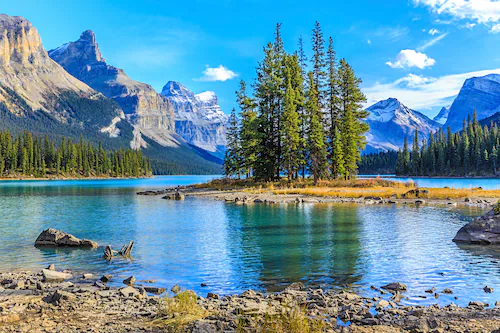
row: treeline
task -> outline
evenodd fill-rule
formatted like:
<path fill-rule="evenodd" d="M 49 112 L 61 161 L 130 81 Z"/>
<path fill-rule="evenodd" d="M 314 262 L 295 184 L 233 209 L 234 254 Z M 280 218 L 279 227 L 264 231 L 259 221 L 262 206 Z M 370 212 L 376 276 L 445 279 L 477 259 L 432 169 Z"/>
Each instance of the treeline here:
<path fill-rule="evenodd" d="M 57 144 L 46 136 L 38 136 L 26 131 L 14 137 L 9 131 L 0 131 L 0 177 L 24 176 L 43 177 L 50 175 L 69 177 L 135 177 L 148 176 L 152 175 L 150 161 L 143 156 L 141 151 L 123 148 L 114 151 L 104 150 L 101 142 L 98 147 L 94 147 L 91 143 L 80 138 L 79 142 L 74 143 L 69 138 L 62 138 L 61 142 Z"/>
<path fill-rule="evenodd" d="M 497 175 L 497 166 L 499 162 L 500 133 L 496 123 L 482 126 L 477 119 L 475 111 L 471 120 L 470 116 L 464 121 L 462 130 L 453 134 L 449 126 L 446 133 L 441 129 L 437 132 L 430 135 L 428 139 L 419 140 L 418 131 L 415 135 L 411 150 L 406 139 L 403 150 L 399 150 L 395 170 L 397 175 L 418 176 L 454 176 L 461 177 L 474 176 Z"/>
<path fill-rule="evenodd" d="M 224 171 L 227 176 L 238 177 L 242 175 L 253 176 L 259 180 L 272 181 L 284 174 L 291 180 L 310 174 L 316 183 L 319 179 L 336 178 L 352 179 L 357 175 L 357 163 L 360 158 L 360 152 L 365 146 L 365 136 L 368 126 L 362 121 L 369 114 L 361 108 L 366 99 L 359 88 L 361 82 L 345 59 L 337 61 L 332 38 L 329 38 L 327 48 L 320 25 L 317 21 L 312 34 L 312 56 L 309 62 L 304 51 L 302 39 L 299 39 L 297 51 L 290 54 L 285 51 L 281 33 L 281 24 L 277 24 L 274 42 L 267 44 L 264 48 L 264 57 L 258 65 L 252 94 L 248 96 L 246 83 L 242 81 L 237 96 L 240 112 L 232 111 L 227 134 L 228 147 L 224 163 Z"/>
<path fill-rule="evenodd" d="M 395 167 L 397 160 L 398 156 L 398 152 L 390 150 L 392 151 L 385 152 L 373 153 L 362 155 L 361 159 L 358 163 L 358 170 L 360 174 L 395 174 Z"/>

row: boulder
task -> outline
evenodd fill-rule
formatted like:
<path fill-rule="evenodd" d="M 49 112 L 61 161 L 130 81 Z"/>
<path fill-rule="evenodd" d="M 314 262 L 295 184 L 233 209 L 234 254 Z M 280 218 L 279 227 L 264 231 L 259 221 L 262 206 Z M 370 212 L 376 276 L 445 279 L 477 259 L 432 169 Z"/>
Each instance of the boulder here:
<path fill-rule="evenodd" d="M 123 281 L 124 284 L 129 286 L 133 286 L 134 285 L 136 280 L 134 276 L 131 276 L 129 277 Z"/>
<path fill-rule="evenodd" d="M 162 198 L 162 199 L 171 200 L 176 200 L 181 201 L 185 199 L 185 195 L 183 193 L 179 192 L 175 192 L 175 193 L 167 195 L 163 197 Z"/>
<path fill-rule="evenodd" d="M 381 288 L 388 290 L 395 291 L 405 291 L 407 290 L 407 286 L 404 284 L 398 282 L 394 282 L 383 286 Z"/>
<path fill-rule="evenodd" d="M 403 198 L 414 198 L 412 197 L 419 198 L 427 198 L 430 194 L 429 190 L 418 189 L 414 189 L 407 192 L 402 195 Z"/>
<path fill-rule="evenodd" d="M 165 292 L 166 290 L 166 288 L 154 287 L 148 286 L 144 286 L 143 288 L 147 293 L 156 294 L 154 295 L 159 295 Z"/>
<path fill-rule="evenodd" d="M 495 213 L 495 209 L 485 215 L 474 220 L 463 227 L 459 230 L 453 240 L 453 241 L 458 243 L 481 244 L 500 244 L 500 214 Z"/>
<path fill-rule="evenodd" d="M 43 277 L 45 282 L 53 282 L 51 281 L 58 282 L 63 281 L 72 277 L 72 274 L 61 272 L 45 269 L 42 270 Z"/>
<path fill-rule="evenodd" d="M 180 286 L 176 284 L 172 287 L 171 292 L 173 292 L 175 294 L 179 293 L 181 290 Z"/>
<path fill-rule="evenodd" d="M 138 290 L 133 287 L 129 286 L 124 288 L 123 288 L 119 290 L 122 295 L 126 297 L 136 297 L 141 294 Z"/>
<path fill-rule="evenodd" d="M 72 235 L 56 229 L 49 228 L 49 229 L 43 231 L 38 237 L 35 242 L 35 247 L 76 247 L 97 248 L 98 244 L 93 241 L 85 239 L 80 239 Z"/>

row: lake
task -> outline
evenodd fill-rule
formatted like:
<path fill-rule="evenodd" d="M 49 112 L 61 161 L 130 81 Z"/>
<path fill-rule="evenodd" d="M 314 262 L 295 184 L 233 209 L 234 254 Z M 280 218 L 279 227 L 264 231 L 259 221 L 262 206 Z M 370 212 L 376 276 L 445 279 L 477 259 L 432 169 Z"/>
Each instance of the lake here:
<path fill-rule="evenodd" d="M 33 181 L 0 181 L 0 269 L 23 268 L 40 269 L 53 262 L 58 269 L 70 268 L 79 273 L 88 272 L 96 274 L 108 273 L 115 276 L 114 285 L 120 285 L 122 280 L 133 274 L 138 279 L 158 280 L 156 285 L 171 288 L 175 283 L 204 295 L 208 292 L 231 294 L 250 289 L 272 292 L 281 290 L 291 282 L 301 281 L 308 285 L 336 288 L 348 287 L 365 294 L 373 293 L 369 287 L 399 281 L 408 285 L 406 304 L 467 304 L 471 300 L 493 303 L 500 298 L 500 249 L 492 247 L 459 246 L 451 241 L 457 230 L 474 217 L 484 213 L 481 209 L 393 205 L 369 206 L 350 204 L 238 205 L 206 199 L 189 198 L 180 202 L 164 200 L 159 196 L 137 196 L 136 191 L 203 182 L 214 176 L 167 176 L 150 179 L 124 180 Z M 32 246 L 39 233 L 49 227 L 60 229 L 80 237 L 97 241 L 102 246 L 96 250 L 38 249 Z M 136 241 L 132 254 L 133 260 L 114 259 L 109 263 L 102 258 L 104 247 L 109 244 L 116 250 L 131 240 Z M 438 292 L 445 288 L 452 288 L 454 295 L 442 295 L 436 300 L 423 291 L 435 286 Z M 486 294 L 482 289 L 486 284 L 495 287 L 495 293 Z"/>

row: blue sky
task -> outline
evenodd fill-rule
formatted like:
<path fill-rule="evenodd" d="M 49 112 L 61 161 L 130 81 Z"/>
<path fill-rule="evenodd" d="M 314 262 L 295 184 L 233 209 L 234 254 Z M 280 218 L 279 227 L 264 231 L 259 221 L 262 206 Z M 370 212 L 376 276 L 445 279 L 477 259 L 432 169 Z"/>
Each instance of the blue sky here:
<path fill-rule="evenodd" d="M 285 45 L 290 52 L 294 51 L 299 37 L 303 36 L 309 51 L 311 31 L 316 20 L 321 23 L 325 37 L 333 36 L 338 56 L 347 59 L 363 82 L 362 87 L 370 103 L 383 98 L 396 97 L 409 107 L 434 116 L 441 106 L 449 105 L 466 78 L 494 72 L 500 73 L 500 2 L 491 0 L 433 0 L 283 1 L 254 0 L 250 1 L 134 1 L 130 0 L 44 1 L 4 1 L 1 11 L 7 14 L 24 16 L 37 27 L 47 50 L 77 39 L 83 30 L 90 29 L 95 32 L 101 50 L 108 63 L 123 69 L 133 79 L 150 84 L 159 91 L 168 80 L 179 81 L 196 93 L 208 90 L 215 90 L 225 113 L 235 106 L 234 95 L 240 78 L 252 83 L 255 76 L 255 68 L 262 55 L 262 47 L 273 38 L 275 24 L 281 21 Z"/>

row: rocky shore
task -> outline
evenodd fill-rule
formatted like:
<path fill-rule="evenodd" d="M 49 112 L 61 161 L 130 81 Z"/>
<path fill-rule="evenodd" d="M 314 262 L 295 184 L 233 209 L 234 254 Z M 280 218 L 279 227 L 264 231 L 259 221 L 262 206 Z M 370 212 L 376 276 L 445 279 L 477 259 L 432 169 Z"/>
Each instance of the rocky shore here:
<path fill-rule="evenodd" d="M 162 196 L 163 199 L 173 199 L 174 194 L 182 195 L 182 200 L 185 197 L 193 197 L 204 198 L 238 204 L 286 204 L 309 203 L 345 203 L 371 205 L 390 204 L 428 205 L 467 206 L 483 208 L 490 208 L 498 202 L 498 199 L 492 198 L 436 199 L 427 199 L 425 195 L 421 197 L 411 198 L 385 198 L 367 195 L 359 198 L 308 195 L 294 194 L 275 194 L 269 191 L 259 193 L 240 190 L 219 190 L 207 188 L 202 188 L 194 186 L 181 186 L 162 190 L 153 190 L 138 192 L 137 195 L 150 196 Z"/>
<path fill-rule="evenodd" d="M 199 333 L 224 332 L 500 332 L 500 307 L 471 301 L 468 306 L 463 308 L 451 304 L 445 307 L 434 306 L 400 306 L 399 301 L 404 298 L 406 286 L 400 283 L 392 283 L 386 286 L 372 287 L 379 297 L 364 297 L 352 292 L 305 288 L 301 283 L 294 283 L 280 293 L 264 294 L 249 290 L 239 295 L 223 296 L 210 293 L 203 297 L 175 286 L 169 295 L 165 296 L 165 289 L 143 286 L 131 278 L 125 280 L 122 287 L 108 287 L 107 282 L 114 277 L 107 275 L 99 278 L 90 274 L 75 276 L 70 271 L 57 272 L 54 266 L 39 272 L 21 271 L 0 272 L 0 332 L 195 332 Z M 69 275 L 59 281 L 47 279 L 47 270 Z M 194 303 L 187 303 L 191 298 Z"/>

